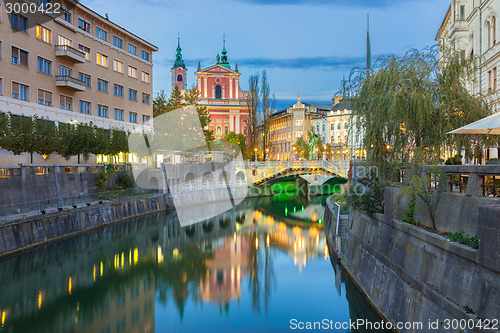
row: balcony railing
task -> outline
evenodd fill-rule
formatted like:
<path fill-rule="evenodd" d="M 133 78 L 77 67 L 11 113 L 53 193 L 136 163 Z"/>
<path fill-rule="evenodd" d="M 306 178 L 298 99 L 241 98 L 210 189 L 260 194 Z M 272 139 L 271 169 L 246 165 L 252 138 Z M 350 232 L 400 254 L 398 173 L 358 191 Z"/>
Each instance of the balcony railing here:
<path fill-rule="evenodd" d="M 60 87 L 64 87 L 75 90 L 80 91 L 86 91 L 85 82 L 67 75 L 56 75 L 56 86 Z"/>
<path fill-rule="evenodd" d="M 75 62 L 83 63 L 86 61 L 85 57 L 85 53 L 82 52 L 70 46 L 66 45 L 56 45 L 55 48 L 55 52 L 56 56 L 59 56 Z"/>

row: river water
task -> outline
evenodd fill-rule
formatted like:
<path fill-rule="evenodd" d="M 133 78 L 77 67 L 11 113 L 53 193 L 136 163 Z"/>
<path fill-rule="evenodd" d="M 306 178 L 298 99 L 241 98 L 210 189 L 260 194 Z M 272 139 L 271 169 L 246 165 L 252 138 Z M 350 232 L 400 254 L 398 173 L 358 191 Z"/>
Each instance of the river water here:
<path fill-rule="evenodd" d="M 381 321 L 353 283 L 329 257 L 322 222 L 326 197 L 311 198 L 281 195 L 272 197 L 245 200 L 234 209 L 214 218 L 190 227 L 181 227 L 174 211 L 141 217 L 103 228 L 0 261 L 0 332 L 94 332 L 99 333 L 132 332 L 280 332 L 298 331 L 309 324 L 315 331 L 354 332 L 371 332 L 375 330 L 345 328 L 350 320 L 364 319 L 373 322 Z"/>

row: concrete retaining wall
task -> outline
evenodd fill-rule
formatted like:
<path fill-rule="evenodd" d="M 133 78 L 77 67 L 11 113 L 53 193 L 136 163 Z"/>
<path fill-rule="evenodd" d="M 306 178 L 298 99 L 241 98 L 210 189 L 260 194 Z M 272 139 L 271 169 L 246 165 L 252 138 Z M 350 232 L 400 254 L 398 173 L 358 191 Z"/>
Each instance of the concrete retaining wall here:
<path fill-rule="evenodd" d="M 100 204 L 96 204 L 83 208 L 67 210 L 50 214 L 36 216 L 31 218 L 0 226 L 0 257 L 11 254 L 36 246 L 40 245 L 108 224 L 124 220 L 129 218 L 166 210 L 168 206 L 163 195 L 143 198 L 136 198 L 124 201 Z"/>
<path fill-rule="evenodd" d="M 341 260 L 343 266 L 381 314 L 393 323 L 402 322 L 421 322 L 425 325 L 422 330 L 414 329 L 400 330 L 400 332 L 452 332 L 444 329 L 432 330 L 425 326 L 431 321 L 438 321 L 442 323 L 445 319 L 497 319 L 500 309 L 500 206 L 485 206 L 478 208 L 479 219 L 469 223 L 476 223 L 479 233 L 480 243 L 479 250 L 450 242 L 439 235 L 397 220 L 389 220 L 381 213 L 372 218 L 359 211 L 353 211 L 352 220 L 346 241 L 346 247 Z"/>
<path fill-rule="evenodd" d="M 488 197 L 468 196 L 459 193 L 441 192 L 435 193 L 432 205 L 437 229 L 441 231 L 445 231 L 456 232 L 461 231 L 469 235 L 478 235 L 478 224 L 472 221 L 478 221 L 479 217 L 479 207 L 487 205 L 493 205 L 498 204 L 499 198 Z M 389 222 L 393 219 L 402 219 L 405 215 L 410 202 L 408 197 L 400 195 L 401 189 L 394 187 L 387 187 L 385 191 L 385 221 Z M 422 204 L 417 204 L 414 216 L 414 219 L 427 226 L 432 227 L 432 222 L 427 208 Z"/>

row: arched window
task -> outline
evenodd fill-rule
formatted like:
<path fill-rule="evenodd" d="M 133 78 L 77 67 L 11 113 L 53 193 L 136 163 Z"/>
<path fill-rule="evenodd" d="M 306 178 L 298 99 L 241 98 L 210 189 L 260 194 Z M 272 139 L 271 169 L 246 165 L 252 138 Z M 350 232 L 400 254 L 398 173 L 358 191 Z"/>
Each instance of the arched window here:
<path fill-rule="evenodd" d="M 219 127 L 217 127 L 217 135 L 220 136 L 221 134 L 221 128 Z"/>
<path fill-rule="evenodd" d="M 493 16 L 491 20 L 491 29 L 492 45 L 493 47 L 496 43 L 496 18 Z"/>
<path fill-rule="evenodd" d="M 215 98 L 217 99 L 221 99 L 222 97 L 222 90 L 220 85 L 217 85 L 215 88 Z"/>
<path fill-rule="evenodd" d="M 181 74 L 178 74 L 177 76 L 177 80 L 178 82 L 182 82 L 183 80 L 183 78 Z"/>

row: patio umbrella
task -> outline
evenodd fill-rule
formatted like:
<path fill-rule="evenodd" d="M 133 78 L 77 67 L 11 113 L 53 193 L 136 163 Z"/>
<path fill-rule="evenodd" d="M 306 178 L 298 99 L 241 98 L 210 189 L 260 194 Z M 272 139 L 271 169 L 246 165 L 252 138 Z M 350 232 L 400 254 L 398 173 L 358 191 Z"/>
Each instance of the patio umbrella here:
<path fill-rule="evenodd" d="M 489 135 L 491 134 L 496 135 L 500 135 L 500 113 L 496 113 L 494 114 L 462 127 L 447 133 L 448 134 L 484 134 Z"/>

